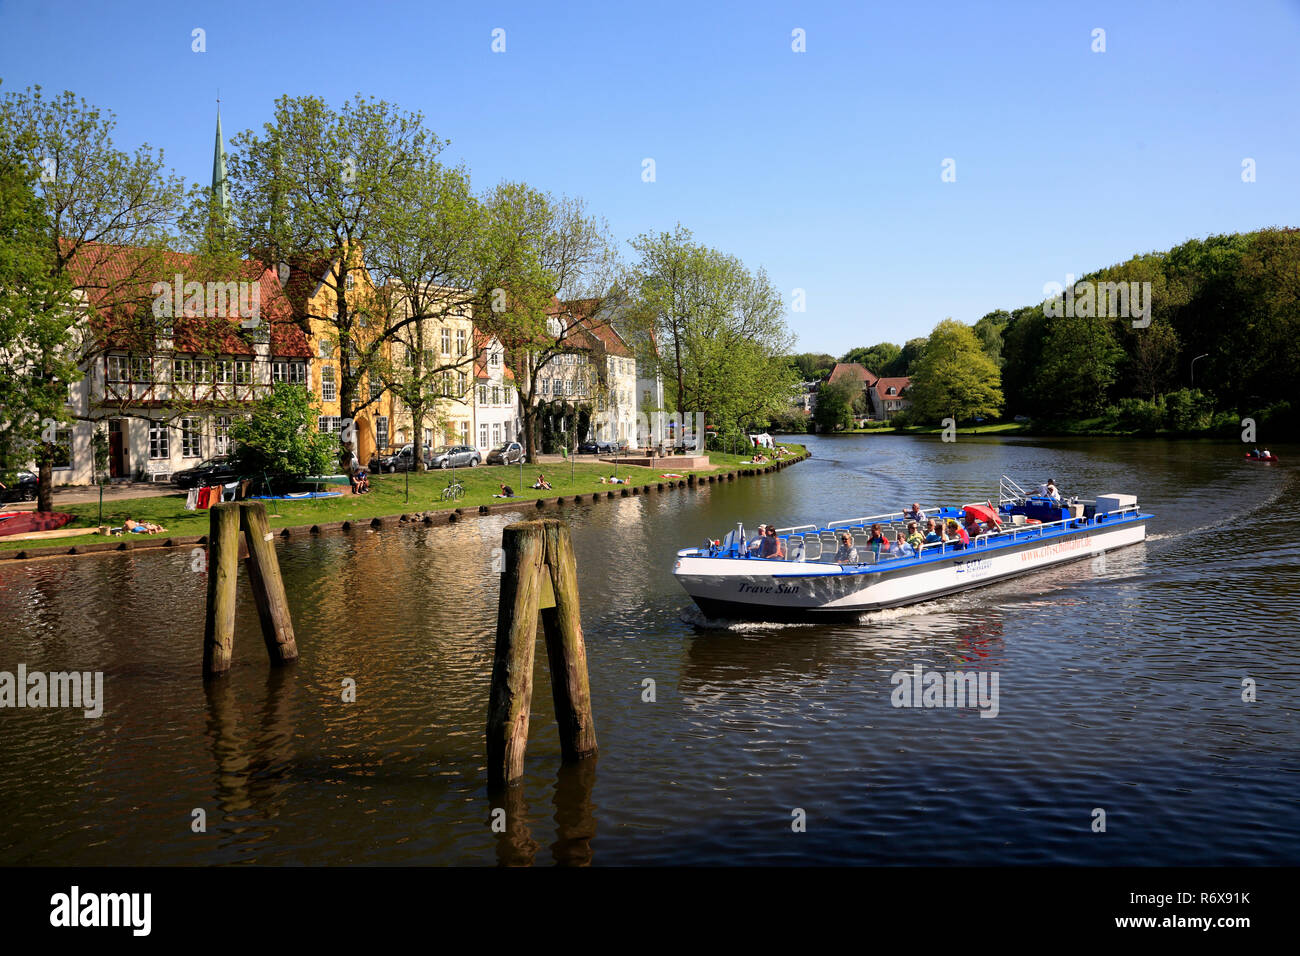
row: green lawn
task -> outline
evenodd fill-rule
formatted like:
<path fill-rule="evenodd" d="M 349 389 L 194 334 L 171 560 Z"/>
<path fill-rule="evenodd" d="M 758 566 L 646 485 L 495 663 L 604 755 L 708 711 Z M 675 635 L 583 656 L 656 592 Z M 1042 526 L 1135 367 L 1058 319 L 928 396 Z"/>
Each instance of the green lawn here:
<path fill-rule="evenodd" d="M 328 490 L 343 490 L 342 497 L 296 502 L 266 501 L 271 527 L 277 528 L 362 519 L 459 507 L 477 509 L 479 505 L 502 503 L 492 497 L 503 483 L 510 485 L 520 500 L 589 494 L 599 490 L 616 490 L 621 486 L 602 484 L 598 479 L 615 473 L 615 466 L 602 462 L 583 461 L 573 464 L 571 480 L 569 463 L 543 465 L 541 469 L 553 487 L 550 491 L 535 491 L 528 487 L 535 481 L 539 468 L 525 465 L 521 483 L 519 466 L 485 466 L 457 469 L 454 476 L 465 486 L 465 496 L 457 501 L 442 501 L 439 497 L 451 478 L 450 470 L 409 474 L 409 500 L 406 473 L 372 475 L 370 495 L 353 496 L 347 487 L 329 486 Z M 105 504 L 104 523 L 111 527 L 120 526 L 124 517 L 160 524 L 167 529 L 167 534 L 127 536 L 132 540 L 206 534 L 209 529 L 208 511 L 185 511 L 186 493 L 172 495 L 120 500 Z M 43 540 L 11 541 L 0 538 L 0 550 L 15 550 L 82 545 L 111 540 L 90 531 L 85 535 Z M 637 485 L 658 483 L 665 472 L 692 474 L 666 465 L 653 469 L 619 465 L 616 473 Z M 95 528 L 98 516 L 98 502 L 55 508 L 77 516 L 67 527 Z M 694 473 L 753 469 L 760 466 L 740 464 L 747 456 L 709 452 L 712 468 Z M 804 452 L 803 445 L 785 445 L 795 455 Z"/>

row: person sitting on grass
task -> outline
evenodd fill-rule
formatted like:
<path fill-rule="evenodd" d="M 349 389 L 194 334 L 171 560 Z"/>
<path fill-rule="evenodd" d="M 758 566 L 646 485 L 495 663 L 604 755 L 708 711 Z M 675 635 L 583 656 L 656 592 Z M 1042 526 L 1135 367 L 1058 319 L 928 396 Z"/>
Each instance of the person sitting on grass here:
<path fill-rule="evenodd" d="M 500 493 L 493 496 L 495 498 L 512 498 L 516 496 L 513 488 L 505 484 L 500 484 Z"/>
<path fill-rule="evenodd" d="M 368 476 L 364 469 L 358 466 L 349 476 L 353 494 L 364 494 L 370 491 Z"/>
<path fill-rule="evenodd" d="M 536 482 L 530 487 L 535 490 L 552 490 L 552 485 L 547 481 L 542 473 L 539 473 Z"/>

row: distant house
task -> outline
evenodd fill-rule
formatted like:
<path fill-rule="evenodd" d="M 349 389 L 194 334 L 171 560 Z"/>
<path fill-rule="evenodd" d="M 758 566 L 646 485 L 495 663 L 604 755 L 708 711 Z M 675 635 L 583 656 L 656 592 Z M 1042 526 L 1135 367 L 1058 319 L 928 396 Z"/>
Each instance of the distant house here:
<path fill-rule="evenodd" d="M 827 380 L 829 384 L 849 386 L 856 398 L 857 393 L 866 390 L 869 384 L 876 376 L 869 370 L 858 363 L 837 363 Z"/>
<path fill-rule="evenodd" d="M 910 378 L 906 376 L 900 377 L 878 378 L 872 383 L 867 392 L 871 406 L 872 416 L 877 419 L 886 420 L 893 418 L 897 413 L 910 407 L 911 403 L 906 396 L 906 392 L 910 385 Z"/>

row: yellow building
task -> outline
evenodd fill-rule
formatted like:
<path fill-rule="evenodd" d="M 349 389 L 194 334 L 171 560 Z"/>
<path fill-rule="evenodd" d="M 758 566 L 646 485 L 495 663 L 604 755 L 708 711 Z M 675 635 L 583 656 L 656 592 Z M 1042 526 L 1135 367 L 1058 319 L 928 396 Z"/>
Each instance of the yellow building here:
<path fill-rule="evenodd" d="M 425 319 L 422 323 L 423 374 L 433 373 L 432 399 L 424 408 L 421 440 L 430 449 L 443 445 L 473 445 L 475 368 L 476 352 L 474 345 L 472 315 L 469 305 L 450 305 L 439 317 Z M 400 378 L 404 370 L 411 367 L 409 351 L 417 346 L 417 325 L 413 323 L 404 328 L 391 344 L 391 358 L 395 376 Z M 411 410 L 399 397 L 392 397 L 391 410 L 396 445 L 415 441 Z M 399 321 L 403 314 L 409 315 L 409 303 L 399 294 L 394 297 L 395 312 Z M 438 290 L 447 292 L 449 300 L 453 298 L 451 290 Z"/>
<path fill-rule="evenodd" d="M 322 257 L 292 263 L 284 286 L 309 337 L 312 353 L 308 370 L 310 390 L 318 407 L 318 427 L 321 432 L 338 434 L 345 444 L 349 435 L 355 435 L 355 451 L 363 465 L 377 454 L 386 454 L 394 443 L 392 400 L 378 371 L 359 370 L 366 349 L 382 331 L 379 320 L 366 313 L 375 302 L 375 291 L 357 253 L 345 273 L 337 259 Z M 356 316 L 351 330 L 355 343 L 351 346 L 349 368 L 356 382 L 352 403 L 355 413 L 351 429 L 341 406 L 344 374 L 338 320 L 337 286 L 341 280 L 350 315 Z M 374 361 L 378 366 L 388 362 L 388 347 L 386 343 Z"/>

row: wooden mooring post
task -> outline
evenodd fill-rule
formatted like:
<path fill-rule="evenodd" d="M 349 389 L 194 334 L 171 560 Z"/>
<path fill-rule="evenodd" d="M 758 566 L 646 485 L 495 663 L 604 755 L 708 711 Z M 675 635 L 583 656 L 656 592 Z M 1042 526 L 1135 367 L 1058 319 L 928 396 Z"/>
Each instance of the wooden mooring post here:
<path fill-rule="evenodd" d="M 539 609 L 547 647 L 555 708 L 564 762 L 573 762 L 597 753 L 584 640 L 581 627 L 575 563 L 569 525 L 556 518 L 541 518 L 512 524 L 503 529 L 504 562 L 498 612 L 498 623 L 487 726 L 488 782 L 492 789 L 506 785 L 522 777 L 532 700 L 534 660 Z"/>
<path fill-rule="evenodd" d="M 211 508 L 208 554 L 208 584 L 204 639 L 203 674 L 205 679 L 223 675 L 230 669 L 233 647 L 241 529 L 247 547 L 249 578 L 271 664 L 279 666 L 293 662 L 298 656 L 290 612 L 264 504 L 260 502 L 218 503 Z"/>

